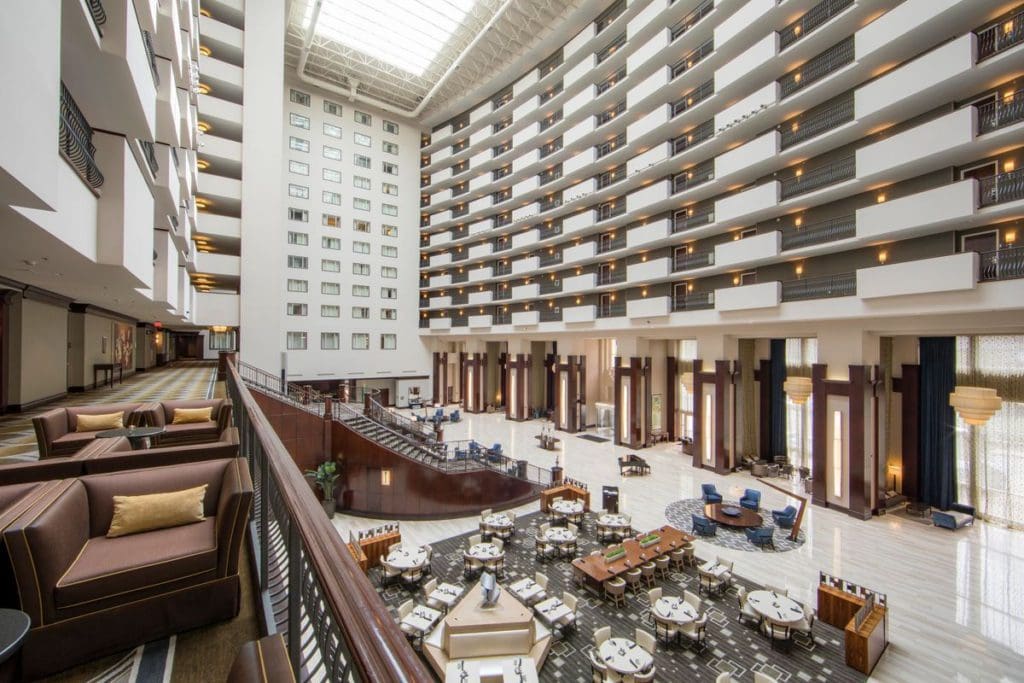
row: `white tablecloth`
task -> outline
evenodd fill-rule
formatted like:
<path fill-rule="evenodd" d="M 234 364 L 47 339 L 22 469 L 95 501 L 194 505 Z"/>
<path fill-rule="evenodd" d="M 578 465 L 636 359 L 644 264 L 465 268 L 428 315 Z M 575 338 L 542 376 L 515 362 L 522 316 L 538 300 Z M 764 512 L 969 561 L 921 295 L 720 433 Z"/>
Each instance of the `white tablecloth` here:
<path fill-rule="evenodd" d="M 467 553 L 470 557 L 480 560 L 491 560 L 497 557 L 501 554 L 493 543 L 479 543 L 470 547 Z"/>
<path fill-rule="evenodd" d="M 562 544 L 574 541 L 578 538 L 576 534 L 567 528 L 561 527 L 550 527 L 544 532 L 544 536 L 547 541 L 554 544 Z"/>
<path fill-rule="evenodd" d="M 718 563 L 706 563 L 700 567 L 700 571 L 713 575 L 717 578 L 721 578 L 726 573 L 730 571 L 729 567 L 717 564 Z"/>
<path fill-rule="evenodd" d="M 402 624 L 408 624 L 418 631 L 424 632 L 428 631 L 441 616 L 441 612 L 425 606 L 419 605 L 413 609 L 413 611 L 402 620 Z"/>
<path fill-rule="evenodd" d="M 511 518 L 507 515 L 503 513 L 497 513 L 486 516 L 483 520 L 483 523 L 487 526 L 495 528 L 507 528 L 513 525 Z"/>
<path fill-rule="evenodd" d="M 427 553 L 426 549 L 419 547 L 412 547 L 393 550 L 388 554 L 386 559 L 389 564 L 398 569 L 406 570 L 422 566 L 427 562 Z"/>
<path fill-rule="evenodd" d="M 777 623 L 784 624 L 794 624 L 804 618 L 804 613 L 799 604 L 791 598 L 764 590 L 759 590 L 748 593 L 747 601 L 757 613 Z"/>
<path fill-rule="evenodd" d="M 598 517 L 598 524 L 604 526 L 614 528 L 628 527 L 632 523 L 629 517 L 625 515 L 615 514 L 605 514 Z"/>
<path fill-rule="evenodd" d="M 527 656 L 515 657 L 503 663 L 502 667 L 503 683 L 538 683 L 538 676 L 535 663 L 532 658 Z"/>
<path fill-rule="evenodd" d="M 635 674 L 649 669 L 653 662 L 652 655 L 638 646 L 631 640 L 624 638 L 611 638 L 600 645 L 599 652 L 600 659 L 609 668 L 621 674 Z"/>
<path fill-rule="evenodd" d="M 566 605 L 557 597 L 551 597 L 541 602 L 534 606 L 534 610 L 541 619 L 549 624 L 553 624 L 567 615 L 571 613 L 571 609 Z"/>
<path fill-rule="evenodd" d="M 656 614 L 663 619 L 679 624 L 686 624 L 695 621 L 699 615 L 692 605 L 681 598 L 662 597 L 656 601 L 654 609 Z"/>
<path fill-rule="evenodd" d="M 441 583 L 428 597 L 441 603 L 449 607 L 455 603 L 463 593 L 460 587 L 447 583 Z"/>
<path fill-rule="evenodd" d="M 518 597 L 525 602 L 529 602 L 530 600 L 544 591 L 543 587 L 532 579 L 527 577 L 519 580 L 509 585 L 509 590 Z"/>
<path fill-rule="evenodd" d="M 449 662 L 446 668 L 445 677 L 445 683 L 479 683 L 481 679 L 480 668 L 480 663 L 472 660 L 455 660 Z"/>
<path fill-rule="evenodd" d="M 578 500 L 561 500 L 550 505 L 551 510 L 559 514 L 566 515 L 571 515 L 578 514 L 583 512 L 583 503 Z"/>

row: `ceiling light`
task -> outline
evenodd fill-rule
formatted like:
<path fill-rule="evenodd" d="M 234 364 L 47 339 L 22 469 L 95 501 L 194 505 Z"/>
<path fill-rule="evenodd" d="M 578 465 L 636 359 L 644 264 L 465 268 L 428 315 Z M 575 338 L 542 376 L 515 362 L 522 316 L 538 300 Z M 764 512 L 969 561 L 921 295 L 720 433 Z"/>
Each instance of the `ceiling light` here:
<path fill-rule="evenodd" d="M 198 94 L 205 95 L 209 94 L 212 90 L 209 85 L 204 83 L 200 82 L 197 87 Z"/>
<path fill-rule="evenodd" d="M 200 54 L 204 56 L 211 56 L 212 52 L 209 47 L 208 47 L 204 45 L 200 45 L 199 50 Z"/>

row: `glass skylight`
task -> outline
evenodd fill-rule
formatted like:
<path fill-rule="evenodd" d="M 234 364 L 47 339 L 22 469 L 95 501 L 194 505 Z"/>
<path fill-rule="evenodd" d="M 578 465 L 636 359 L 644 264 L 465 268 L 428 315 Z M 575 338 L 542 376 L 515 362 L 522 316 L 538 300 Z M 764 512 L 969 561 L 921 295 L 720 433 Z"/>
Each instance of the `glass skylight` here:
<path fill-rule="evenodd" d="M 417 76 L 422 76 L 434 61 L 452 35 L 459 27 L 476 0 L 325 0 L 315 30 L 316 34 L 337 42 Z M 308 26 L 314 3 L 307 6 L 304 22 Z"/>

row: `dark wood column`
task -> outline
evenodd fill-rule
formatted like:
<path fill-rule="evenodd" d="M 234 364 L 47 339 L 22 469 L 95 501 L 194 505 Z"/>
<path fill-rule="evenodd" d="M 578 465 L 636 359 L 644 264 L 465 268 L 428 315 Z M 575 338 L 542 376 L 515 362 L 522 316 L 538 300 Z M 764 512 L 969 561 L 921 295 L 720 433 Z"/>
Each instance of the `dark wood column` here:
<path fill-rule="evenodd" d="M 726 425 L 729 414 L 727 400 L 732 383 L 731 362 L 726 360 L 715 360 L 715 369 L 715 436 L 714 453 L 715 471 L 720 474 L 728 474 L 731 470 L 729 459 L 729 454 L 726 448 Z"/>
<path fill-rule="evenodd" d="M 500 385 L 500 399 L 497 403 L 496 408 L 506 407 L 508 403 L 507 381 L 508 377 L 507 371 L 508 357 L 508 353 L 500 353 L 498 358 Z"/>
<path fill-rule="evenodd" d="M 555 371 L 552 375 L 553 397 L 553 420 L 556 429 L 570 433 L 577 433 L 582 427 L 580 416 L 580 407 L 585 401 L 585 356 L 567 356 L 566 362 L 557 362 L 557 357 L 554 365 Z M 566 390 L 564 399 L 566 403 L 564 407 L 565 419 L 562 419 L 563 408 L 562 404 L 563 398 L 560 385 L 563 380 L 566 384 Z"/>
<path fill-rule="evenodd" d="M 866 519 L 871 517 L 873 508 L 871 492 L 872 481 L 867 472 L 868 453 L 865 444 L 865 428 L 869 405 L 869 400 L 867 395 L 870 367 L 861 365 L 850 365 L 849 370 L 849 414 L 848 437 L 849 466 L 847 474 L 849 509 L 851 515 Z"/>
<path fill-rule="evenodd" d="M 645 435 L 649 433 L 650 414 L 648 409 L 642 413 L 638 408 L 641 391 L 647 391 L 647 405 L 649 409 L 649 389 L 643 389 L 644 385 L 649 388 L 650 364 L 638 357 L 631 357 L 626 365 L 622 365 L 622 357 L 616 357 L 614 381 L 615 427 L 615 444 L 634 448 L 641 448 L 645 446 Z M 629 378 L 629 401 L 630 407 L 627 424 L 628 434 L 622 434 L 622 386 L 625 378 Z"/>
<path fill-rule="evenodd" d="M 731 470 L 728 460 L 728 453 L 725 446 L 725 431 L 727 415 L 727 394 L 732 381 L 731 362 L 724 360 L 715 360 L 714 371 L 703 371 L 703 362 L 697 358 L 694 362 L 694 404 L 693 467 L 704 468 L 708 467 L 703 463 L 704 444 L 709 435 L 704 433 L 705 409 L 703 386 L 708 383 L 714 386 L 713 408 L 714 412 L 713 463 L 711 467 L 720 474 L 727 474 Z"/>
<path fill-rule="evenodd" d="M 703 384 L 707 381 L 714 382 L 714 377 L 702 371 L 703 363 L 701 359 L 694 359 L 693 364 L 693 426 L 692 465 L 696 468 L 703 468 L 702 460 L 704 432 L 704 415 Z"/>
<path fill-rule="evenodd" d="M 440 405 L 444 403 L 447 384 L 447 374 L 448 356 L 447 352 L 434 352 L 433 357 L 433 403 Z"/>
<path fill-rule="evenodd" d="M 665 403 L 666 419 L 666 431 L 669 441 L 674 441 L 677 437 L 677 432 L 676 428 L 677 416 L 678 376 L 678 360 L 672 356 L 666 357 L 666 399 Z"/>
<path fill-rule="evenodd" d="M 10 373 L 9 362 L 11 329 L 10 324 L 10 307 L 15 294 L 13 291 L 0 292 L 0 414 L 6 413 L 8 406 L 8 386 Z"/>
<path fill-rule="evenodd" d="M 486 382 L 485 378 L 487 358 L 487 353 L 465 353 L 462 362 L 462 393 L 463 409 L 469 413 L 480 413 L 485 410 L 486 402 Z"/>
<path fill-rule="evenodd" d="M 528 411 L 528 393 L 529 371 L 531 365 L 530 354 L 517 354 L 510 355 L 506 363 L 507 378 L 506 387 L 510 391 L 515 384 L 514 394 L 506 397 L 506 418 L 518 421 L 523 421 L 529 418 Z M 514 375 L 515 381 L 511 381 Z"/>
<path fill-rule="evenodd" d="M 899 383 L 899 389 L 901 393 L 902 460 L 901 467 L 902 471 L 901 478 L 902 488 L 897 490 L 911 500 L 918 500 L 919 492 L 919 484 L 918 469 L 920 460 L 919 439 L 920 370 L 920 366 L 916 364 L 902 364 L 902 377 Z"/>
<path fill-rule="evenodd" d="M 827 397 L 828 393 L 825 379 L 827 366 L 823 364 L 813 364 L 812 369 L 812 394 L 813 400 L 812 423 L 812 502 L 816 505 L 827 506 L 828 447 L 827 438 Z"/>

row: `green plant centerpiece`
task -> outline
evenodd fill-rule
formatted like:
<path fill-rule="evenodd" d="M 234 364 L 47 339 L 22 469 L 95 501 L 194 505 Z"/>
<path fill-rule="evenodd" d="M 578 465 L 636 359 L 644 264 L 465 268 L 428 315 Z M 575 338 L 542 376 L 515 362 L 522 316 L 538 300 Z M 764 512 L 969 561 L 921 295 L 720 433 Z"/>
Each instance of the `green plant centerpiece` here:
<path fill-rule="evenodd" d="M 651 533 L 641 538 L 639 542 L 642 547 L 646 547 L 658 542 L 660 540 L 660 536 L 655 533 Z"/>
<path fill-rule="evenodd" d="M 610 563 L 621 558 L 625 556 L 626 552 L 625 548 L 620 547 L 609 551 L 604 555 L 605 562 Z"/>
<path fill-rule="evenodd" d="M 314 470 L 306 470 L 304 474 L 309 479 L 320 489 L 323 497 L 321 503 L 325 511 L 329 518 L 333 518 L 336 508 L 336 502 L 334 494 L 335 485 L 340 474 L 337 470 L 337 464 L 333 461 L 327 461 L 322 463 Z"/>

